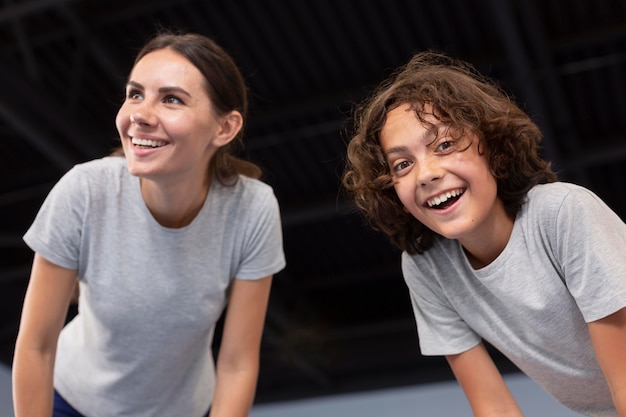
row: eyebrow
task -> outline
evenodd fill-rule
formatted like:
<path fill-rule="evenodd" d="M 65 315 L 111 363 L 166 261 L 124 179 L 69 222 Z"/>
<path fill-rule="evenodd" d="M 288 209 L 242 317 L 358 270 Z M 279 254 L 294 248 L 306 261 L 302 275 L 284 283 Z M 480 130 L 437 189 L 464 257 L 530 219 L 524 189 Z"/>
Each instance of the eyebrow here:
<path fill-rule="evenodd" d="M 408 151 L 408 148 L 405 146 L 397 146 L 391 148 L 386 151 L 383 152 L 384 156 L 387 157 L 391 154 L 398 153 L 404 153 Z"/>
<path fill-rule="evenodd" d="M 191 97 L 191 94 L 187 92 L 187 91 L 180 87 L 172 86 L 165 86 L 167 87 L 162 87 L 158 89 L 159 93 L 163 94 L 172 93 L 178 93 Z M 145 90 L 144 86 L 141 84 L 137 82 L 133 81 L 128 81 L 127 86 L 133 87 L 141 90 Z"/>
<path fill-rule="evenodd" d="M 390 154 L 399 153 L 405 153 L 409 151 L 409 147 L 403 145 L 399 146 L 392 147 L 385 151 L 383 153 L 386 159 Z M 435 133 L 429 130 L 428 130 L 419 138 L 416 140 L 424 141 L 428 141 L 427 146 L 431 144 L 435 139 Z"/>

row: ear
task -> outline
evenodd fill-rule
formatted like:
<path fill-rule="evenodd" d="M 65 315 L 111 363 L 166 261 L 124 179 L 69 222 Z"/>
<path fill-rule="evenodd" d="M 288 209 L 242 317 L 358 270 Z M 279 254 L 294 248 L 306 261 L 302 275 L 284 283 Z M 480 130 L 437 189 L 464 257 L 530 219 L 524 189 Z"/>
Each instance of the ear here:
<path fill-rule="evenodd" d="M 220 147 L 225 146 L 235 138 L 243 126 L 243 116 L 236 110 L 234 110 L 224 116 L 221 116 L 218 120 L 219 128 L 215 135 L 213 142 L 215 146 Z"/>

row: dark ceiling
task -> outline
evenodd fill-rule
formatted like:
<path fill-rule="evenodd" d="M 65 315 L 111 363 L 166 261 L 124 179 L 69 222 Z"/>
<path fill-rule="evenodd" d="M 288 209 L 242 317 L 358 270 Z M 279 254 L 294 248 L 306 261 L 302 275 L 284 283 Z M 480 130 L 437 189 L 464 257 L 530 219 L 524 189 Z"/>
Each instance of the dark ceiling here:
<path fill-rule="evenodd" d="M 626 0 L 110 0 L 5 0 L 0 8 L 0 182 L 1 305 L 0 350 L 4 363 L 10 362 L 32 255 L 20 239 L 48 191 L 58 178 L 75 163 L 106 155 L 116 142 L 114 120 L 134 54 L 159 25 L 197 32 L 213 37 L 235 57 L 250 86 L 252 106 L 247 132 L 247 155 L 265 168 L 265 178 L 274 188 L 281 205 L 288 268 L 276 276 L 263 345 L 258 401 L 268 401 L 446 379 L 451 377 L 442 358 L 421 358 L 408 297 L 399 269 L 399 255 L 382 236 L 369 231 L 339 188 L 350 111 L 376 84 L 418 50 L 435 49 L 469 60 L 485 73 L 500 80 L 542 127 L 545 134 L 545 151 L 564 180 L 581 183 L 597 193 L 624 218 L 626 214 Z M 497 359 L 504 370 L 511 369 L 505 360 Z"/>

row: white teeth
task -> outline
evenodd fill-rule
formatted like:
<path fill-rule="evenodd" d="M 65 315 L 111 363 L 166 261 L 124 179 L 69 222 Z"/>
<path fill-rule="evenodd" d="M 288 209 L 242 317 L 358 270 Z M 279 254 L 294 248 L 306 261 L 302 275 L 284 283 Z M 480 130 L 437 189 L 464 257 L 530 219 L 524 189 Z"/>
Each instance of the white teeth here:
<path fill-rule="evenodd" d="M 459 189 L 452 190 L 435 197 L 427 201 L 428 206 L 431 207 L 438 205 L 445 202 L 446 201 L 451 198 L 456 197 L 462 194 L 463 193 L 463 189 L 459 188 Z"/>
<path fill-rule="evenodd" d="M 132 143 L 135 145 L 142 146 L 151 147 L 155 148 L 163 146 L 167 143 L 167 142 L 148 139 L 144 139 L 132 137 Z"/>

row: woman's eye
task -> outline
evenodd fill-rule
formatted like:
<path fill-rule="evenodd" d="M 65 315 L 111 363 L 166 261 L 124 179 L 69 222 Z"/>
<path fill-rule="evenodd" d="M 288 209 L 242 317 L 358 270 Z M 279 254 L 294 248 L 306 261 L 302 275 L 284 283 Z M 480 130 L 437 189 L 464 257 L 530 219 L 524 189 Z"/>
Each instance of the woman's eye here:
<path fill-rule="evenodd" d="M 168 96 L 166 97 L 165 97 L 164 101 L 169 104 L 183 104 L 183 101 L 178 98 L 179 97 L 173 96 Z"/>
<path fill-rule="evenodd" d="M 140 91 L 136 90 L 129 90 L 126 95 L 127 99 L 139 100 L 143 97 Z"/>

